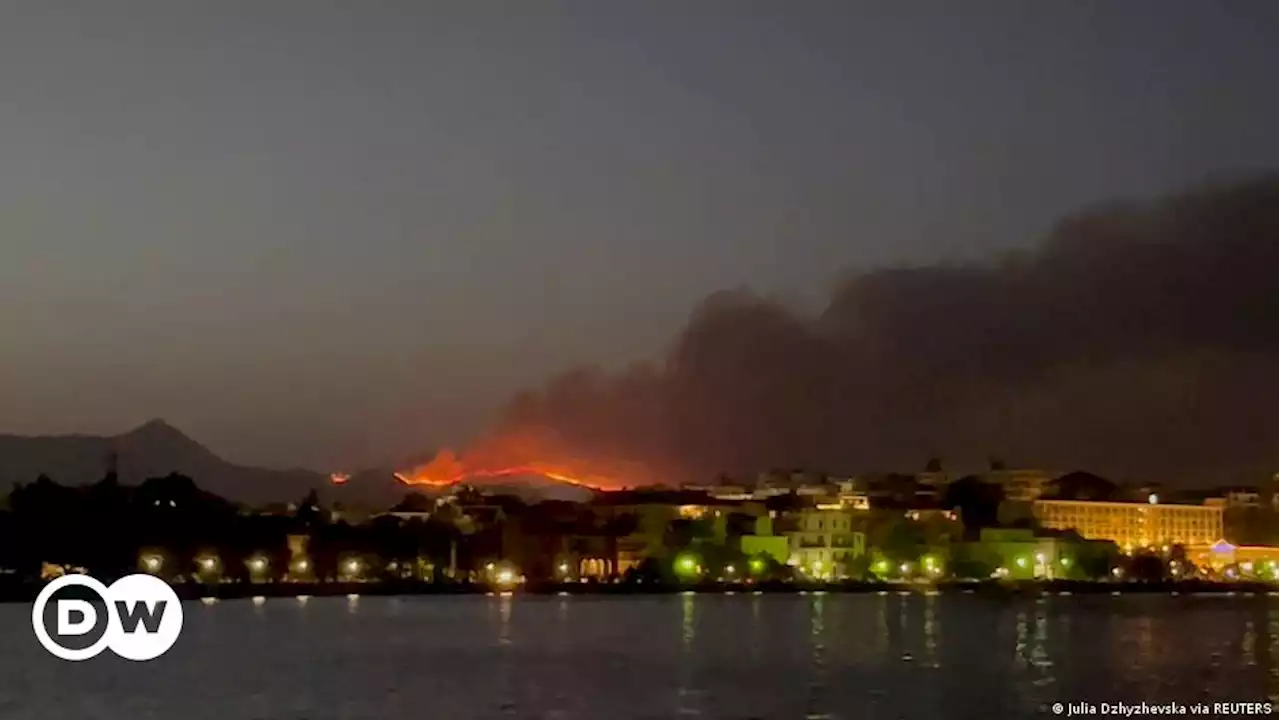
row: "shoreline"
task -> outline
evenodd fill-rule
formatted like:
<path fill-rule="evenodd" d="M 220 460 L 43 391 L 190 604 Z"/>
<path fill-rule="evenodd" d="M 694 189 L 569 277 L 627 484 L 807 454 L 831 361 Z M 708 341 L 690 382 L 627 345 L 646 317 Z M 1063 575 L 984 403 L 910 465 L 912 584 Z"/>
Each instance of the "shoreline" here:
<path fill-rule="evenodd" d="M 352 595 L 398 597 L 421 596 L 485 596 L 499 594 L 538 596 L 642 596 L 694 594 L 739 595 L 804 595 L 812 593 L 839 594 L 957 595 L 966 594 L 1006 598 L 1084 595 L 1214 595 L 1226 597 L 1275 597 L 1278 593 L 1275 583 L 1249 582 L 1226 583 L 1199 581 L 1131 582 L 1056 581 L 954 581 L 931 583 L 834 582 L 830 583 L 767 583 L 633 584 L 536 582 L 507 587 L 478 583 L 362 582 L 302 583 L 225 583 L 214 585 L 183 583 L 172 586 L 183 601 L 196 601 L 209 598 L 230 600 L 255 598 L 343 597 Z M 0 586 L 0 603 L 32 602 L 43 587 L 43 582 Z"/>

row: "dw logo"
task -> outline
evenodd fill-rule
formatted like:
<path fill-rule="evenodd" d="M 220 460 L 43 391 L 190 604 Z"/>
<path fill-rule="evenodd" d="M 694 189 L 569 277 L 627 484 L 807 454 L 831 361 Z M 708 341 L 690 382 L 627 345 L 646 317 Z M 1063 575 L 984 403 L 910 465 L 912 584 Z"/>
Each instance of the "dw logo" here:
<path fill-rule="evenodd" d="M 133 661 L 146 661 L 160 656 L 176 642 L 182 627 L 183 615 L 180 601 L 173 589 L 161 579 L 147 574 L 134 574 L 119 579 L 108 587 L 96 579 L 83 575 L 66 575 L 53 580 L 39 593 L 32 610 L 32 626 L 37 638 L 46 650 L 63 660 L 76 661 L 92 658 L 108 647 L 119 656 Z"/>

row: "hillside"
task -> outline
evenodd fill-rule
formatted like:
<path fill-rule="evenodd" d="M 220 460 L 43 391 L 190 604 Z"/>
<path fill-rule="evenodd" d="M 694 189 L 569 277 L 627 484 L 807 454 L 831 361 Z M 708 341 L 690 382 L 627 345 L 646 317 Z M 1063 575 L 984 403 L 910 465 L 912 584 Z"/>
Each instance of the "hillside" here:
<path fill-rule="evenodd" d="M 327 483 L 325 475 L 304 469 L 279 470 L 231 464 L 163 420 L 154 420 L 124 434 L 113 436 L 72 435 L 50 436 L 0 435 L 0 492 L 8 492 L 15 483 L 32 481 L 43 473 L 59 483 L 73 485 L 86 484 L 102 479 L 113 454 L 121 482 L 132 484 L 151 477 L 177 472 L 193 478 L 201 488 L 235 501 L 254 503 L 297 500 L 310 489 L 321 487 Z"/>

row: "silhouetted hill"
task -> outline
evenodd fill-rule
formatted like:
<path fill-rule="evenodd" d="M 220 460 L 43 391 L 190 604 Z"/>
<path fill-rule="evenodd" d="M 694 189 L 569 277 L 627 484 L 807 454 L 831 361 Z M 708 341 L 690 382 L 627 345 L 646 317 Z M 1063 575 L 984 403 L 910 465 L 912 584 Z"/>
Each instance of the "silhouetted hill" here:
<path fill-rule="evenodd" d="M 7 492 L 16 482 L 33 482 L 41 473 L 62 484 L 77 485 L 95 482 L 104 476 L 110 459 L 114 455 L 121 483 L 136 484 L 146 479 L 176 472 L 193 478 L 200 488 L 234 501 L 253 503 L 272 501 L 296 501 L 310 489 L 327 483 L 326 475 L 303 469 L 279 470 L 243 466 L 226 461 L 163 420 L 153 420 L 124 434 L 112 436 L 71 435 L 49 436 L 0 435 L 0 491 Z"/>

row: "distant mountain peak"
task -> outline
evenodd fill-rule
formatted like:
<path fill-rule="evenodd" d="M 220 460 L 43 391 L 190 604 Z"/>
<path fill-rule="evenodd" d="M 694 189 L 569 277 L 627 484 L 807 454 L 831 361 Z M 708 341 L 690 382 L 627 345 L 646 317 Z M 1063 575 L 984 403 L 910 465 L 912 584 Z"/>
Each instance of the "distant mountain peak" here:
<path fill-rule="evenodd" d="M 175 467 L 181 467 L 192 461 L 215 462 L 223 462 L 203 445 L 162 419 L 153 419 L 127 432 L 112 439 L 117 450 L 126 454 L 146 456 L 150 455 L 173 461 L 179 461 Z"/>
<path fill-rule="evenodd" d="M 151 477 L 164 477 L 174 472 L 191 478 L 200 488 L 231 499 L 255 502 L 295 500 L 309 490 L 324 485 L 325 477 L 307 470 L 284 471 L 239 465 L 223 460 L 206 447 L 163 419 L 155 418 L 124 433 L 111 436 L 73 435 L 28 437 L 0 434 L 0 493 L 6 492 L 6 485 L 31 482 L 42 473 L 60 484 L 85 485 L 99 481 L 108 467 L 118 468 L 119 482 L 135 485 Z"/>
<path fill-rule="evenodd" d="M 176 428 L 162 418 L 153 418 L 129 432 L 133 433 L 155 431 L 176 431 Z"/>
<path fill-rule="evenodd" d="M 189 442 L 195 442 L 184 433 L 163 419 L 157 418 L 150 420 L 118 437 L 127 438 L 140 438 L 162 440 L 180 439 Z"/>

